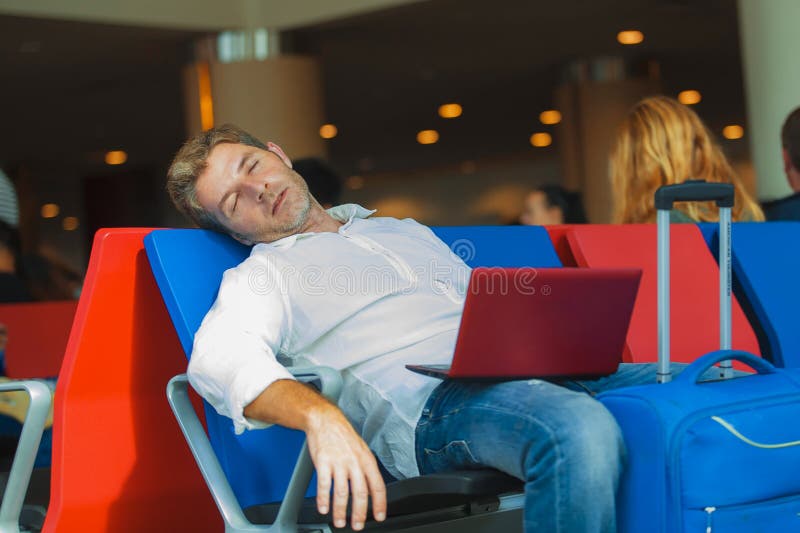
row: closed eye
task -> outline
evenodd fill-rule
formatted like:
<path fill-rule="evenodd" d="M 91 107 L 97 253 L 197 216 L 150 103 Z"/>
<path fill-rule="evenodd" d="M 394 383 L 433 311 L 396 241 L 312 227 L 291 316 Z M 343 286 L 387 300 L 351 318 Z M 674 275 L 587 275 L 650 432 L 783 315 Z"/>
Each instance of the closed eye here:
<path fill-rule="evenodd" d="M 235 213 L 238 202 L 239 196 L 238 194 L 234 194 L 232 202 L 228 202 L 230 206 L 231 205 L 228 216 L 229 218 Z"/>
<path fill-rule="evenodd" d="M 253 172 L 256 168 L 258 165 L 258 160 L 255 160 L 253 164 L 250 167 L 248 171 L 249 174 Z"/>

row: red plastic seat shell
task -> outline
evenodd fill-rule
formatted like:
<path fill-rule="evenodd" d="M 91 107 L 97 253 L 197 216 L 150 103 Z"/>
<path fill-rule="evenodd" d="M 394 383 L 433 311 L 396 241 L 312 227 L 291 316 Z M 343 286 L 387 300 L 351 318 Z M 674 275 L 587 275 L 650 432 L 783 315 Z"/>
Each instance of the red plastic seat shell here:
<path fill-rule="evenodd" d="M 150 270 L 143 247 L 143 238 L 150 229 L 133 228 L 101 230 L 96 234 L 84 287 L 75 317 L 55 395 L 51 500 L 43 532 L 63 532 L 222 531 L 222 522 L 171 411 L 164 393 L 169 378 L 186 370 L 186 360 Z"/>
<path fill-rule="evenodd" d="M 578 265 L 584 267 L 638 267 L 644 270 L 627 338 L 624 360 L 628 362 L 657 362 L 658 339 L 657 330 L 657 265 L 656 226 L 652 224 L 637 225 L 574 225 L 558 233 L 559 238 L 565 230 L 570 250 Z M 679 362 L 689 362 L 706 353 L 719 349 L 719 278 L 718 267 L 698 228 L 692 224 L 676 224 L 671 227 L 671 314 L 671 360 Z M 735 298 L 732 305 L 732 348 L 760 354 L 757 337 Z"/>

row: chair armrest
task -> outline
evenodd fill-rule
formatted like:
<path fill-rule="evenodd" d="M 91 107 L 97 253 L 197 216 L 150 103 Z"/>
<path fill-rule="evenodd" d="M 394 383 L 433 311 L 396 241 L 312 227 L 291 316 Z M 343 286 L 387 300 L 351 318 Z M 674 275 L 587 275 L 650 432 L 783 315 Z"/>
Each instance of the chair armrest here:
<path fill-rule="evenodd" d="M 297 521 L 307 488 L 313 473 L 313 465 L 308 452 L 306 442 L 303 446 L 275 521 L 271 526 L 255 525 L 248 521 L 224 473 L 203 426 L 199 419 L 189 398 L 188 391 L 189 383 L 186 374 L 181 374 L 171 379 L 167 386 L 167 397 L 181 429 L 226 525 L 226 532 L 276 531 L 283 533 L 292 533 L 297 531 Z M 336 402 L 342 389 L 342 378 L 338 371 L 327 367 L 313 367 L 291 368 L 287 369 L 300 381 L 317 380 L 320 384 L 322 394 L 332 401 Z"/>
<path fill-rule="evenodd" d="M 313 366 L 311 367 L 287 367 L 287 370 L 296 378 L 300 381 L 309 382 L 319 382 L 320 386 L 320 393 L 327 398 L 335 403 L 337 402 L 341 393 L 343 382 L 340 372 L 330 367 L 320 366 Z"/>
<path fill-rule="evenodd" d="M 242 532 L 247 531 L 268 531 L 269 527 L 253 525 L 246 519 L 214 452 L 205 430 L 196 413 L 189 397 L 188 389 L 189 383 L 185 373 L 172 378 L 167 385 L 167 397 L 171 407 L 203 477 L 225 523 L 226 531 Z"/>
<path fill-rule="evenodd" d="M 35 460 L 51 405 L 52 395 L 51 388 L 44 383 L 32 380 L 8 382 L 0 383 L 0 392 L 13 391 L 25 391 L 29 396 L 30 402 L 22 429 L 19 441 L 0 508 L 0 533 L 19 533 L 19 521 L 21 512 L 33 469 Z"/>

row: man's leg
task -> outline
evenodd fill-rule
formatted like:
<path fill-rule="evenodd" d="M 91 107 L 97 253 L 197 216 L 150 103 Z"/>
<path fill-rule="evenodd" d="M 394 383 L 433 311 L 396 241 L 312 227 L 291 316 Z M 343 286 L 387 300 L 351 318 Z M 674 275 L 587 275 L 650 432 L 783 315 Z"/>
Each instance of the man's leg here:
<path fill-rule="evenodd" d="M 529 532 L 567 533 L 615 531 L 615 494 L 623 460 L 623 443 L 616 423 L 608 411 L 589 395 L 539 380 L 492 383 L 446 381 L 434 390 L 425 407 L 417 429 L 416 440 L 417 460 L 422 473 L 489 466 L 525 480 L 525 530 Z"/>
<path fill-rule="evenodd" d="M 563 381 L 559 384 L 572 390 L 585 392 L 594 395 L 607 391 L 637 385 L 656 384 L 657 370 L 657 363 L 622 363 L 614 374 L 594 380 Z M 719 379 L 720 369 L 713 366 L 700 376 L 702 381 Z M 671 363 L 672 378 L 678 376 L 688 365 L 684 363 Z M 734 377 L 742 377 L 751 373 L 734 369 Z"/>

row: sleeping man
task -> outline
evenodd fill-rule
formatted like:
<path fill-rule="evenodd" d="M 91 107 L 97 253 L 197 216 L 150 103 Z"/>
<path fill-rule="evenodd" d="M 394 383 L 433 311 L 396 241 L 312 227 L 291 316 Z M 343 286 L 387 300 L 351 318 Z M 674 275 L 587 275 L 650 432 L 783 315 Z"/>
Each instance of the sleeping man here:
<path fill-rule="evenodd" d="M 356 531 L 364 527 L 370 497 L 375 520 L 386 518 L 386 488 L 377 462 L 398 479 L 445 470 L 491 467 L 525 481 L 525 532 L 615 532 L 615 495 L 625 451 L 617 424 L 606 409 L 592 395 L 619 386 L 656 381 L 653 365 L 622 365 L 616 374 L 596 381 L 550 383 L 542 380 L 491 382 L 441 381 L 405 370 L 404 365 L 451 362 L 470 269 L 427 227 L 414 221 L 372 216 L 374 212 L 350 203 L 324 210 L 310 194 L 303 179 L 277 144 L 261 142 L 230 124 L 211 129 L 188 141 L 178 152 L 168 172 L 168 190 L 177 208 L 201 227 L 219 230 L 253 247 L 249 258 L 225 274 L 216 301 L 197 332 L 188 373 L 193 387 L 221 413 L 231 417 L 238 432 L 274 423 L 304 431 L 318 476 L 317 505 L 320 513 L 332 512 L 334 526 L 345 526 L 347 503 L 352 500 L 351 525 Z M 283 365 L 327 365 L 343 372 L 344 390 L 337 406 L 294 378 Z"/>

